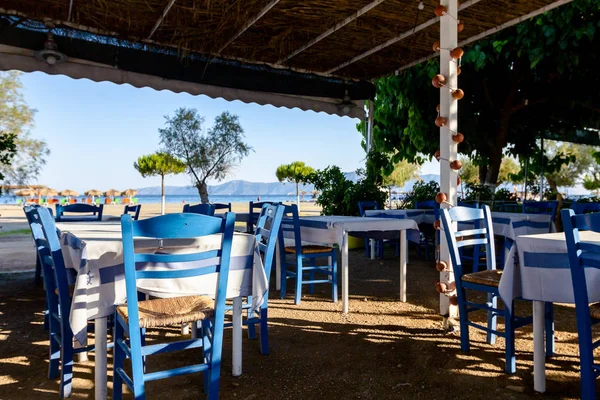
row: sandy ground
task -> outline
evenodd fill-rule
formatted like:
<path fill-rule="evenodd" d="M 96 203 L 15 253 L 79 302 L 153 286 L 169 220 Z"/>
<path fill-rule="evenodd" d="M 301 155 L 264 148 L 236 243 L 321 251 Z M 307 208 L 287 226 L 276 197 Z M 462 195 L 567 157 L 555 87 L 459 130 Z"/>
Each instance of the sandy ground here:
<path fill-rule="evenodd" d="M 437 294 L 433 287 L 438 275 L 432 262 L 423 261 L 411 250 L 408 274 L 408 302 L 398 302 L 398 261 L 390 248 L 384 261 L 365 258 L 363 249 L 350 251 L 350 315 L 341 314 L 341 304 L 331 302 L 329 285 L 318 285 L 314 295 L 304 295 L 301 305 L 293 305 L 293 288 L 285 299 L 280 299 L 272 278 L 269 299 L 269 321 L 270 355 L 261 356 L 258 341 L 243 340 L 243 377 L 231 377 L 231 330 L 225 332 L 220 395 L 221 399 L 447 399 L 575 399 L 580 397 L 577 340 L 574 308 L 556 305 L 557 356 L 547 361 L 547 392 L 543 395 L 533 393 L 531 326 L 517 330 L 517 373 L 511 376 L 504 373 L 504 343 L 501 337 L 495 345 L 485 344 L 485 334 L 471 329 L 472 350 L 468 353 L 461 353 L 458 334 L 443 333 L 437 311 Z M 56 399 L 59 394 L 57 380 L 47 380 L 48 335 L 41 329 L 44 294 L 42 287 L 34 287 L 32 273 L 0 275 L 0 399 Z M 202 399 L 202 379 L 198 374 L 147 384 L 148 399 Z M 93 354 L 88 362 L 76 363 L 73 399 L 93 398 Z M 156 370 L 156 366 L 177 367 L 194 360 L 199 354 L 190 351 L 178 354 L 159 355 L 149 361 L 149 371 Z M 16 262 L 19 252 L 33 260 L 33 246 L 12 253 L 7 259 L 7 250 L 0 251 L 0 263 L 4 265 Z M 176 338 L 178 328 L 151 331 L 150 340 Z M 530 303 L 522 302 L 517 305 L 517 314 L 524 315 L 532 310 Z M 12 247 L 10 236 L 0 236 L 0 242 L 6 250 Z"/>

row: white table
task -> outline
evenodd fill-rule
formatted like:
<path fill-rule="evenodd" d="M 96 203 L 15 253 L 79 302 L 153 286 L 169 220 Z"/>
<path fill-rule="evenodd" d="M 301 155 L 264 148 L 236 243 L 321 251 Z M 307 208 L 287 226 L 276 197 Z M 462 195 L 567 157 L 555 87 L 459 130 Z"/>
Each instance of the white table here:
<path fill-rule="evenodd" d="M 412 220 L 341 216 L 316 216 L 314 217 L 300 217 L 300 232 L 303 243 L 309 243 L 329 245 L 336 244 L 340 247 L 342 255 L 342 307 L 344 313 L 348 313 L 348 297 L 349 289 L 348 266 L 348 234 L 364 234 L 370 238 L 379 235 L 383 238 L 395 236 L 400 238 L 400 298 L 401 302 L 406 302 L 406 275 L 407 253 L 407 235 L 419 235 L 417 222 Z M 293 237 L 293 232 L 286 232 L 286 237 Z M 277 269 L 280 270 L 280 260 L 277 256 Z"/>
<path fill-rule="evenodd" d="M 546 234 L 523 235 L 517 237 L 506 260 L 502 277 L 499 286 L 500 296 L 509 307 L 514 299 L 519 298 L 533 301 L 534 367 L 534 391 L 545 392 L 545 383 L 544 302 L 574 303 L 573 291 L 566 244 L 564 233 L 544 233 Z M 590 303 L 600 301 L 600 269 L 589 268 L 585 270 Z M 600 233 L 581 231 L 580 236 L 582 242 L 600 243 Z"/>
<path fill-rule="evenodd" d="M 87 320 L 94 320 L 96 345 L 95 358 L 95 399 L 106 399 L 107 389 L 107 353 L 106 348 L 107 316 L 113 314 L 115 306 L 126 302 L 126 297 L 120 224 L 113 222 L 78 222 L 56 224 L 61 231 L 61 246 L 67 268 L 74 268 L 77 272 L 70 321 L 76 339 L 81 343 L 85 343 L 87 330 Z M 233 376 L 241 376 L 242 296 L 252 296 L 253 308 L 260 307 L 268 288 L 268 282 L 260 257 L 255 257 L 256 243 L 254 236 L 240 233 L 234 233 L 227 297 L 233 299 Z M 168 280 L 138 280 L 139 290 L 152 296 L 165 297 L 194 294 L 203 295 L 214 295 L 217 275 L 213 274 L 194 279 Z M 135 240 L 135 248 L 149 252 L 160 249 L 176 253 L 208 250 L 220 246 L 220 235 L 212 235 L 204 238 L 179 240 L 162 240 L 142 238 Z M 145 268 L 152 268 L 151 264 Z"/>

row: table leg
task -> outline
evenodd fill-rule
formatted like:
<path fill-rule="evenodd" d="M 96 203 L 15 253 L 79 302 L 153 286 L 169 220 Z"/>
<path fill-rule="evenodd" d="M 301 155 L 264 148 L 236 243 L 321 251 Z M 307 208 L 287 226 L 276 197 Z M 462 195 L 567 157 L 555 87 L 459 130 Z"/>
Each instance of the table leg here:
<path fill-rule="evenodd" d="M 348 288 L 349 284 L 348 279 L 348 236 L 346 231 L 343 235 L 342 246 L 342 299 L 343 313 L 348 313 L 348 293 L 349 289 Z"/>
<path fill-rule="evenodd" d="M 546 387 L 545 376 L 545 342 L 544 338 L 545 320 L 545 311 L 544 302 L 534 301 L 533 304 L 533 330 L 534 352 L 534 390 L 541 393 L 545 392 Z"/>
<path fill-rule="evenodd" d="M 400 233 L 400 302 L 406 302 L 406 287 L 407 253 L 407 239 L 406 230 L 402 230 Z"/>
<path fill-rule="evenodd" d="M 375 240 L 373 239 L 369 239 L 370 251 L 370 259 L 373 260 L 375 259 Z"/>
<path fill-rule="evenodd" d="M 274 255 L 276 263 L 276 290 L 281 290 L 281 256 L 279 248 L 279 241 L 277 241 L 275 249 L 275 255 Z"/>
<path fill-rule="evenodd" d="M 107 398 L 107 317 L 95 318 L 95 400 L 103 400 Z"/>
<path fill-rule="evenodd" d="M 242 297 L 235 297 L 233 300 L 233 327 L 232 350 L 232 375 L 236 377 L 242 375 Z"/>

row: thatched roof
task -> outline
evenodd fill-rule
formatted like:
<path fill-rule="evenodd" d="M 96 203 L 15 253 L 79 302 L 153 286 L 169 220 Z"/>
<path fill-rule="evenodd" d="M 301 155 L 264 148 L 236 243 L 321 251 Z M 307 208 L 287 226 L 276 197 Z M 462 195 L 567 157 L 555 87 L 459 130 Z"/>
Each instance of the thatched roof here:
<path fill-rule="evenodd" d="M 391 0 L 383 1 L 340 29 L 286 61 L 285 58 L 337 24 L 373 2 L 373 0 L 280 0 L 127 0 L 1 0 L 0 5 L 5 12 L 15 11 L 29 19 L 41 21 L 47 18 L 54 20 L 58 26 L 67 26 L 107 34 L 133 43 L 152 42 L 164 47 L 253 63 L 264 63 L 291 68 L 295 70 L 325 73 L 356 79 L 368 79 L 392 73 L 398 68 L 432 54 L 432 45 L 439 37 L 439 24 L 434 23 L 424 29 L 370 55 L 339 69 L 335 68 L 399 35 L 409 33 L 417 26 L 435 18 L 433 10 L 440 2 L 433 0 L 424 0 L 424 10 L 419 12 L 416 0 Z M 481 33 L 555 2 L 557 0 L 483 0 L 465 2 L 458 18 L 465 24 L 465 29 L 460 35 L 460 40 L 466 40 Z M 160 19 L 169 3 L 173 3 L 163 20 Z M 244 29 L 255 18 L 256 22 Z"/>

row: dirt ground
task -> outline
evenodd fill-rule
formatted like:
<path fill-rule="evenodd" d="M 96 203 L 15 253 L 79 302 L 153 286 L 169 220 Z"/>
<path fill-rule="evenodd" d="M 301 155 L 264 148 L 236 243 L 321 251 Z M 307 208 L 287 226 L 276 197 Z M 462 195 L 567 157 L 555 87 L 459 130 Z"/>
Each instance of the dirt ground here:
<path fill-rule="evenodd" d="M 397 259 L 389 248 L 384 261 L 367 259 L 363 250 L 350 251 L 350 315 L 341 314 L 341 303 L 331 302 L 329 285 L 319 285 L 314 295 L 305 295 L 300 306 L 293 305 L 293 289 L 286 299 L 280 300 L 272 279 L 269 306 L 270 355 L 260 355 L 258 341 L 243 340 L 243 376 L 235 378 L 231 376 L 231 330 L 226 330 L 222 364 L 220 398 L 245 400 L 258 399 L 507 399 L 574 399 L 580 396 L 577 356 L 577 340 L 574 308 L 556 305 L 557 356 L 547 361 L 547 392 L 543 395 L 533 393 L 531 326 L 517 331 L 517 372 L 513 377 L 504 373 L 504 342 L 500 337 L 496 345 L 486 345 L 484 333 L 471 329 L 472 348 L 470 353 L 460 352 L 458 334 L 443 333 L 437 311 L 437 294 L 433 286 L 438 274 L 432 262 L 422 261 L 411 251 L 408 273 L 408 302 L 398 302 L 399 279 Z M 57 399 L 58 381 L 47 379 L 48 335 L 42 330 L 43 288 L 33 286 L 31 274 L 0 274 L 0 400 L 17 399 Z M 147 383 L 147 394 L 149 399 L 203 399 L 201 375 L 188 376 Z M 88 362 L 75 363 L 73 398 L 93 398 L 93 353 Z M 176 367 L 192 361 L 199 354 L 194 350 L 177 354 L 159 355 L 149 359 L 149 370 L 158 365 Z M 153 331 L 150 340 L 177 337 L 178 328 Z M 531 304 L 524 302 L 516 308 L 521 315 L 531 310 Z M 109 395 L 111 391 L 112 372 L 109 368 Z M 0 237 L 0 242 L 6 243 L 7 237 Z"/>

